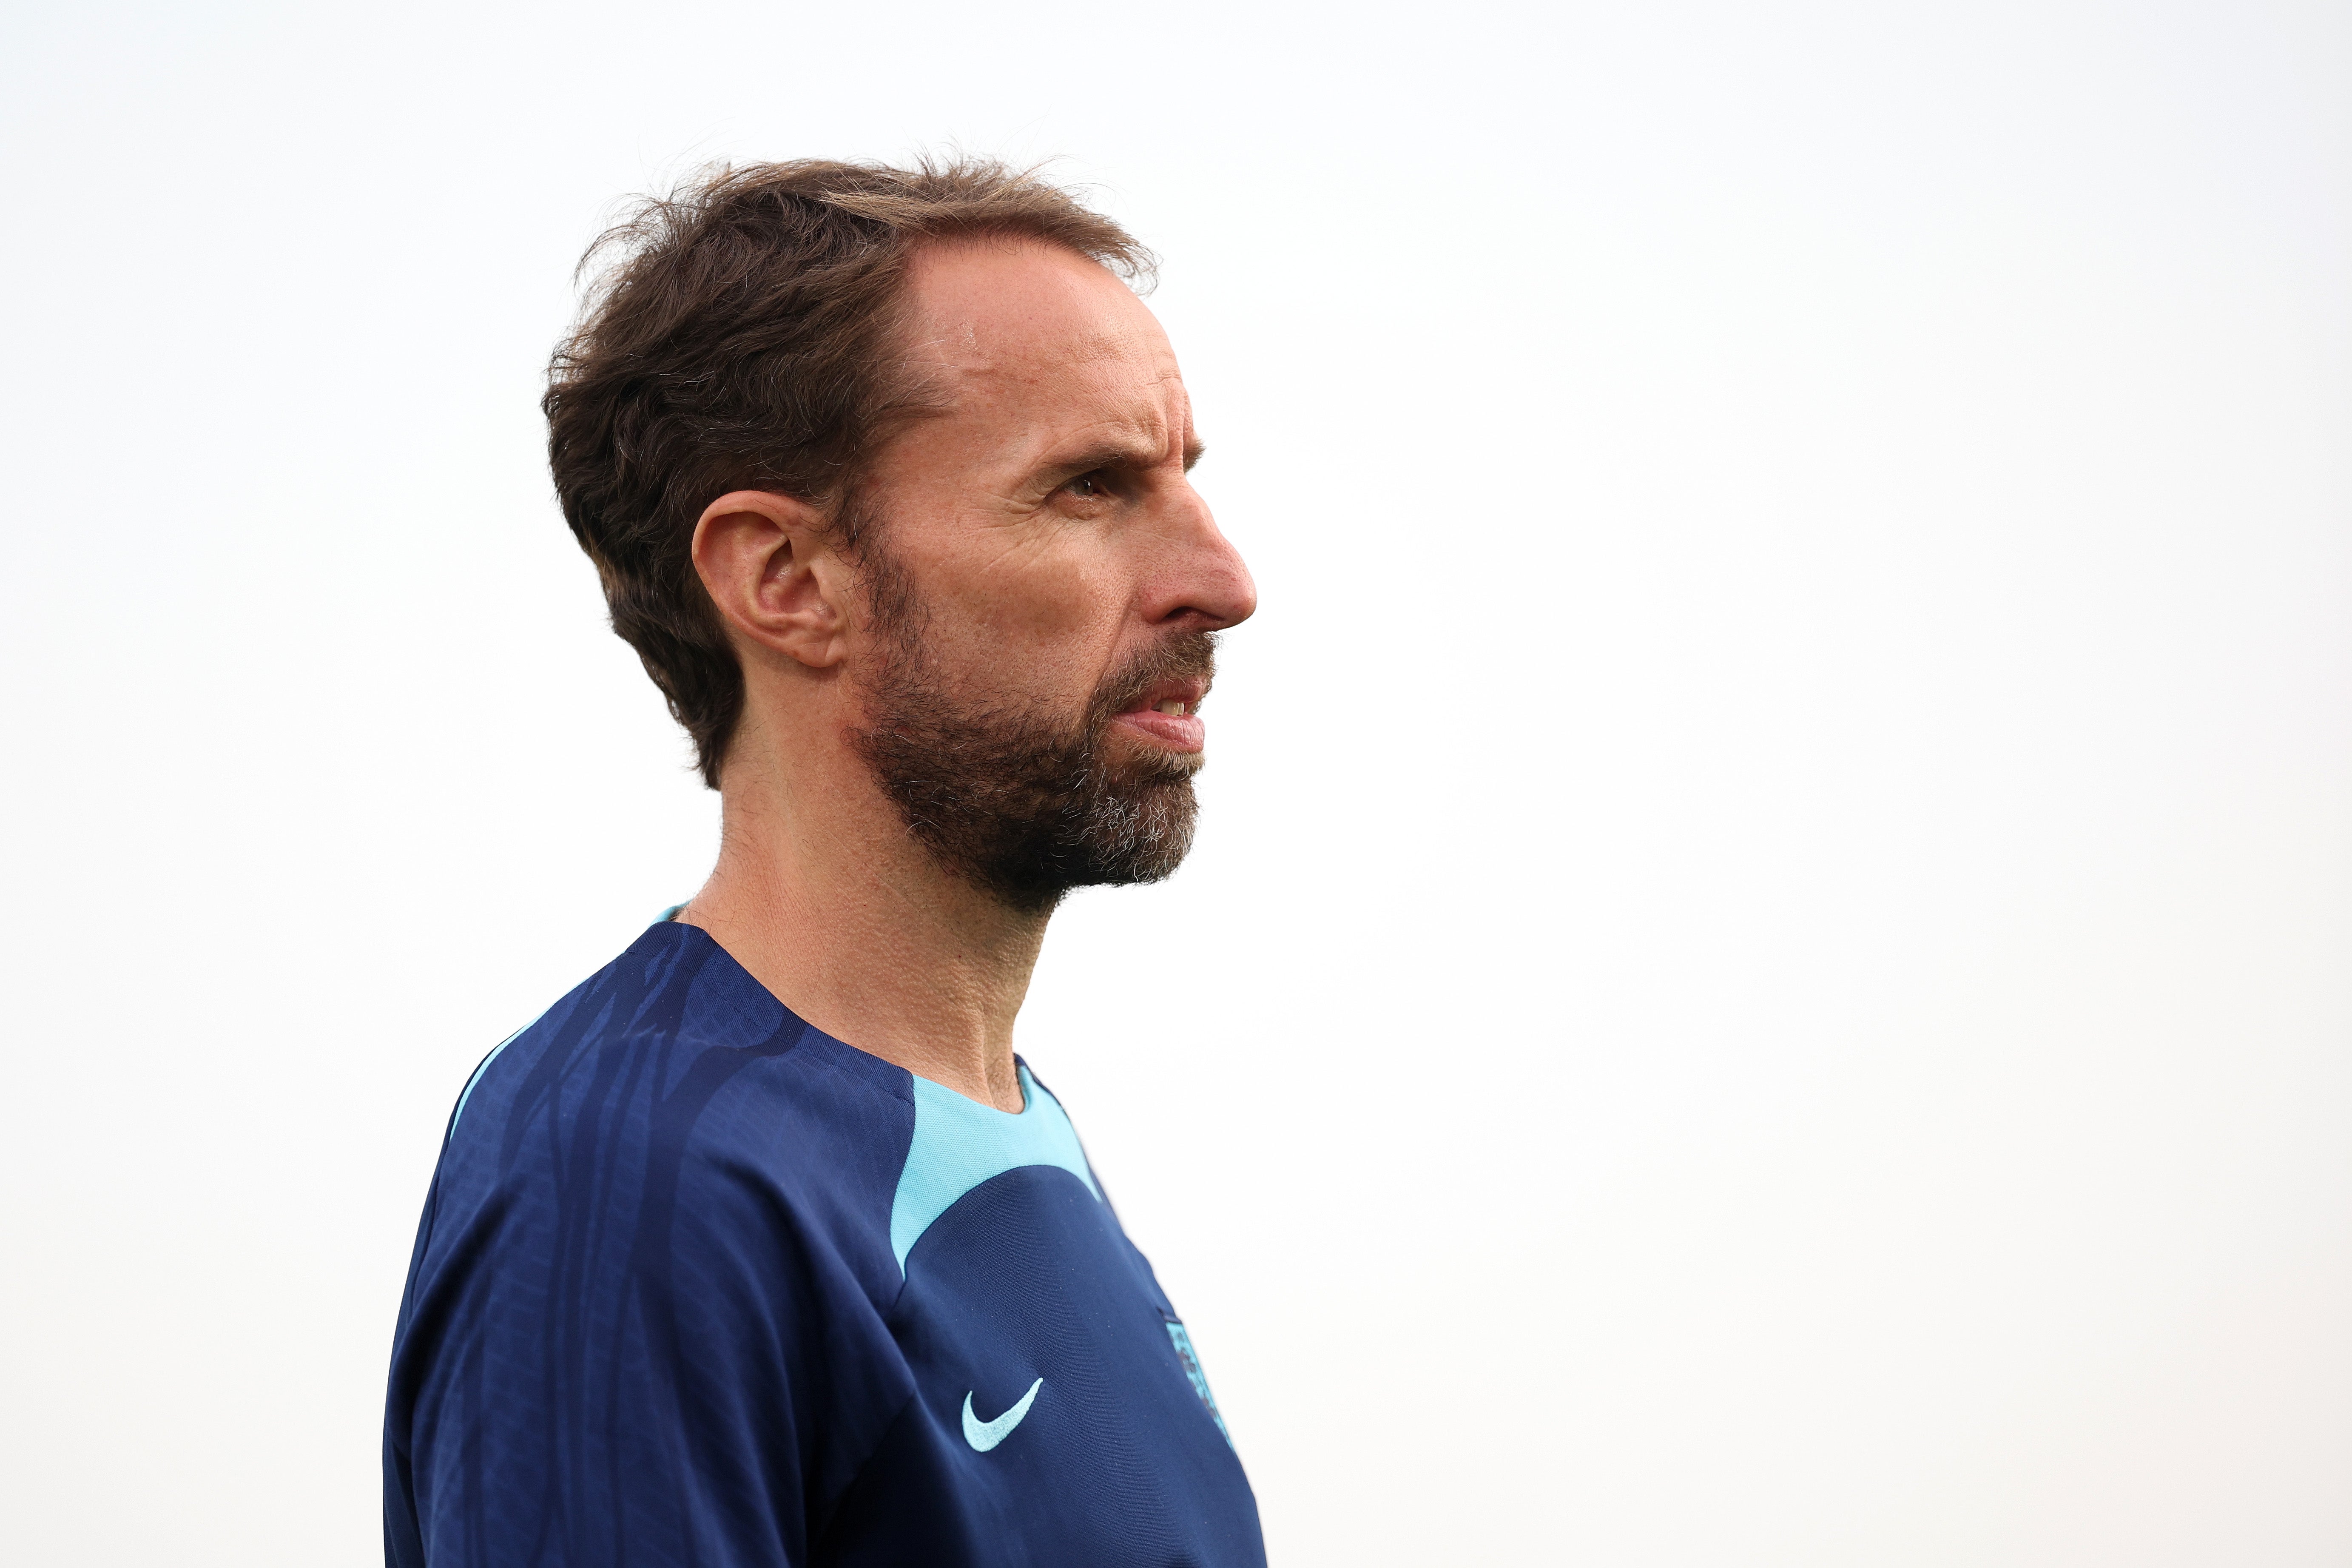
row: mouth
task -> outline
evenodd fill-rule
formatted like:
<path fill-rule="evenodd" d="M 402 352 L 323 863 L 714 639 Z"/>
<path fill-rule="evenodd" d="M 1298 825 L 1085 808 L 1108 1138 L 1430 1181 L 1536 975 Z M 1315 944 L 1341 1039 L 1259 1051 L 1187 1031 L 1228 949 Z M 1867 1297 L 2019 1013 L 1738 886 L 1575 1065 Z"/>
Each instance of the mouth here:
<path fill-rule="evenodd" d="M 1188 677 L 1160 680 L 1148 687 L 1113 720 L 1116 725 L 1146 737 L 1161 748 L 1178 752 L 1197 753 L 1204 747 L 1205 730 L 1197 710 L 1210 685 L 1205 677 Z"/>

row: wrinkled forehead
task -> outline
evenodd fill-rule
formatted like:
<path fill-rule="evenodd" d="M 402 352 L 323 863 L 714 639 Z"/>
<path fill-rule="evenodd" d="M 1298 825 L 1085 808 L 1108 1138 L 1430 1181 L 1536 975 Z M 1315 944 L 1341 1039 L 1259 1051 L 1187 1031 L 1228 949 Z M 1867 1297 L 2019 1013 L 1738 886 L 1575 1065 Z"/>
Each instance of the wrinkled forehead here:
<path fill-rule="evenodd" d="M 905 348 L 951 402 L 1034 402 L 1061 396 L 1137 398 L 1161 405 L 1181 401 L 1181 382 L 1172 348 L 1149 308 L 1121 281 L 1101 266 L 1056 246 L 1011 237 L 984 237 L 929 246 L 909 259 Z"/>

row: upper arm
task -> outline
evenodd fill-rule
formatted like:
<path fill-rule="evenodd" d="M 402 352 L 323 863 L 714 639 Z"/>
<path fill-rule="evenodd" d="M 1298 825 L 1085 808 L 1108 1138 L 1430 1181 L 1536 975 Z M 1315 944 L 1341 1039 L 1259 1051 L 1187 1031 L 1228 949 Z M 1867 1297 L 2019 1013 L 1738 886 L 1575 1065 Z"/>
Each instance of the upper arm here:
<path fill-rule="evenodd" d="M 760 1173 L 685 1139 L 667 1150 L 657 1131 L 608 1148 L 549 1146 L 457 1212 L 448 1191 L 403 1312 L 388 1438 L 410 1499 L 418 1543 L 436 1568 L 720 1562 L 740 1568 L 804 1563 L 813 1491 L 822 1488 L 829 1434 L 857 1422 L 835 1409 L 845 1392 L 817 1353 L 845 1314 L 823 1242 Z"/>

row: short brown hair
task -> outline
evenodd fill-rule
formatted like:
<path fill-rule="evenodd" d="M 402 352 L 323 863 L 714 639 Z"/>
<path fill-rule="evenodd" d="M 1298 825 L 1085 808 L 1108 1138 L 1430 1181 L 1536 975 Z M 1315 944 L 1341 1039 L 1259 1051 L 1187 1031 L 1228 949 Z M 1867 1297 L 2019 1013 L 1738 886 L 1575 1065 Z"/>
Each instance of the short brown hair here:
<path fill-rule="evenodd" d="M 854 513 L 854 487 L 880 440 L 924 404 L 896 353 L 907 258 L 924 240 L 1004 234 L 1060 245 L 1131 280 L 1149 276 L 1153 258 L 1128 232 L 1032 171 L 962 157 L 901 167 L 814 160 L 716 168 L 640 205 L 589 247 L 582 270 L 614 249 L 621 254 L 591 288 L 577 327 L 555 350 L 544 400 L 554 481 L 566 521 L 598 569 L 615 632 L 632 646 L 696 747 L 702 777 L 714 789 L 743 703 L 742 672 L 689 556 L 692 530 L 709 500 L 736 489 L 772 489 L 825 508 L 838 525 Z"/>

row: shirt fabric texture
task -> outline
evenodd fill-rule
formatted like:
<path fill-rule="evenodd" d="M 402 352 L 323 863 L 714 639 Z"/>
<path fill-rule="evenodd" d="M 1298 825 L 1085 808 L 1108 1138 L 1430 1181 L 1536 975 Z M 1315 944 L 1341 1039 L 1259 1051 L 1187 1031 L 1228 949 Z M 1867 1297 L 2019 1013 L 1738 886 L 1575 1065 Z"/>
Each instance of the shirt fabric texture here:
<path fill-rule="evenodd" d="M 1017 1116 L 978 1104 L 836 1040 L 794 1016 L 700 929 L 666 921 L 485 1060 L 459 1099 L 427 1198 L 395 1336 L 383 1449 L 388 1568 L 659 1568 L 834 1564 L 1262 1566 L 1256 1507 L 1182 1324 L 1106 1199 L 1057 1101 L 1021 1066 L 1025 1109 Z"/>

